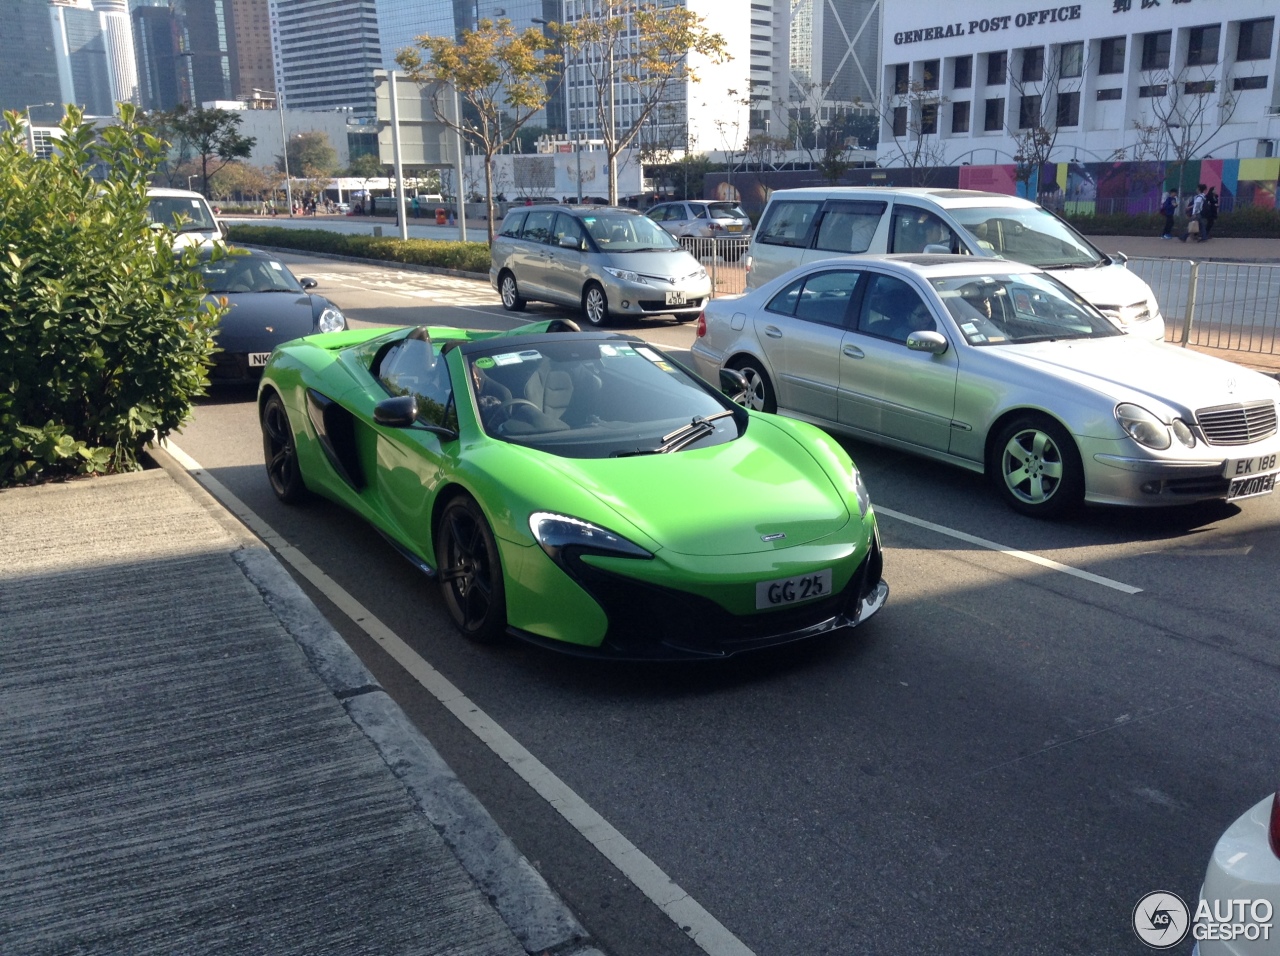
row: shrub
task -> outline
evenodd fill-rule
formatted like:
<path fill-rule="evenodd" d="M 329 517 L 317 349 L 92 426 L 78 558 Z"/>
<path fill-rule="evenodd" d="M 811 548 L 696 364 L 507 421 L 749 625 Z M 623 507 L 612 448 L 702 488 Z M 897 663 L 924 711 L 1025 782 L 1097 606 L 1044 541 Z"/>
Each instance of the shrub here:
<path fill-rule="evenodd" d="M 345 234 L 319 229 L 295 229 L 271 226 L 237 225 L 231 228 L 230 240 L 237 243 L 343 255 L 356 258 L 396 262 L 450 269 L 466 272 L 488 274 L 490 261 L 489 246 L 485 243 L 412 239 L 406 240 L 390 237 Z"/>
<path fill-rule="evenodd" d="M 7 113 L 0 134 L 0 486 L 86 474 L 137 470 L 143 446 L 154 436 L 163 438 L 189 418 L 193 398 L 205 392 L 219 310 L 202 302 L 204 293 L 196 266 L 199 251 L 191 246 L 176 256 L 170 231 L 150 228 L 146 188 L 166 145 L 136 121 L 135 109 L 123 104 L 119 123 L 96 132 L 73 106 L 61 125 L 63 137 L 51 159 L 41 160 L 28 153 L 17 113 Z"/>

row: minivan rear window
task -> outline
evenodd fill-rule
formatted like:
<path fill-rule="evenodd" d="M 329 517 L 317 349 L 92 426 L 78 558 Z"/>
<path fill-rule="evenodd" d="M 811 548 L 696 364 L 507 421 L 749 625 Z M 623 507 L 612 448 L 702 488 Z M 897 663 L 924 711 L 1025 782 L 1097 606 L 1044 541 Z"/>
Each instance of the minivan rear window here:
<path fill-rule="evenodd" d="M 820 200 L 789 200 L 771 202 L 755 238 L 762 243 L 798 247 L 807 247 L 810 227 L 821 205 Z"/>

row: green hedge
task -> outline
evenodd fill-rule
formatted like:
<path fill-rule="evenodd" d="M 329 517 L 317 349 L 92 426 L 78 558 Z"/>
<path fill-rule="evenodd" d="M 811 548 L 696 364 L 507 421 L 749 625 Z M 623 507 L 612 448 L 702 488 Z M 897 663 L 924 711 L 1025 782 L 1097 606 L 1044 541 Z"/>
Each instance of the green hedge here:
<path fill-rule="evenodd" d="M 319 229 L 294 229 L 271 226 L 233 225 L 229 238 L 231 242 L 334 254 L 378 261 L 388 261 L 449 269 L 472 273 L 488 274 L 491 257 L 487 243 L 428 240 L 345 234 Z"/>
<path fill-rule="evenodd" d="M 1164 215 L 1150 213 L 1146 214 L 1072 215 L 1063 217 L 1081 232 L 1088 235 L 1160 236 L 1164 225 Z M 1220 214 L 1214 225 L 1213 234 L 1215 238 L 1280 238 L 1280 210 L 1249 206 L 1227 213 Z M 1175 226 L 1180 233 L 1185 225 L 1185 219 L 1179 215 Z"/>

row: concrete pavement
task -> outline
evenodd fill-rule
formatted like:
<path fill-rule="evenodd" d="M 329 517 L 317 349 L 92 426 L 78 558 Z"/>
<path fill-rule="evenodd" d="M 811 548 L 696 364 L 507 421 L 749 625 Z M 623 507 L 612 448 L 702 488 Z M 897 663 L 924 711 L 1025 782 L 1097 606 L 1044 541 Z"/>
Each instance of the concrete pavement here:
<path fill-rule="evenodd" d="M 156 468 L 133 474 L 0 491 L 0 950 L 3 954 L 101 953 L 410 954 L 598 956 L 582 926 L 457 779 L 267 549 L 159 449 Z"/>

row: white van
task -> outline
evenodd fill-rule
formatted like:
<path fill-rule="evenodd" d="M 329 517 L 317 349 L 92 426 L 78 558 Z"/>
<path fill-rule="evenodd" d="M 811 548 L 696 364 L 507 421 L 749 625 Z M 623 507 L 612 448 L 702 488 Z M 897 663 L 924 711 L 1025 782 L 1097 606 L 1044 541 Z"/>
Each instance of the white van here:
<path fill-rule="evenodd" d="M 150 216 L 153 228 L 165 227 L 175 232 L 174 247 L 177 251 L 188 245 L 205 245 L 224 238 L 226 231 L 222 223 L 217 220 L 203 195 L 193 191 L 152 187 L 147 190 L 150 203 Z"/>
<path fill-rule="evenodd" d="M 746 288 L 752 289 L 797 266 L 820 259 L 859 253 L 945 253 L 1003 258 L 1038 266 L 1047 270 L 1129 333 L 1162 340 L 1166 327 L 1152 289 L 1124 266 L 1124 257 L 1104 255 L 1065 222 L 1035 203 L 1009 195 L 970 190 L 880 187 L 815 187 L 774 191 L 748 247 Z"/>

